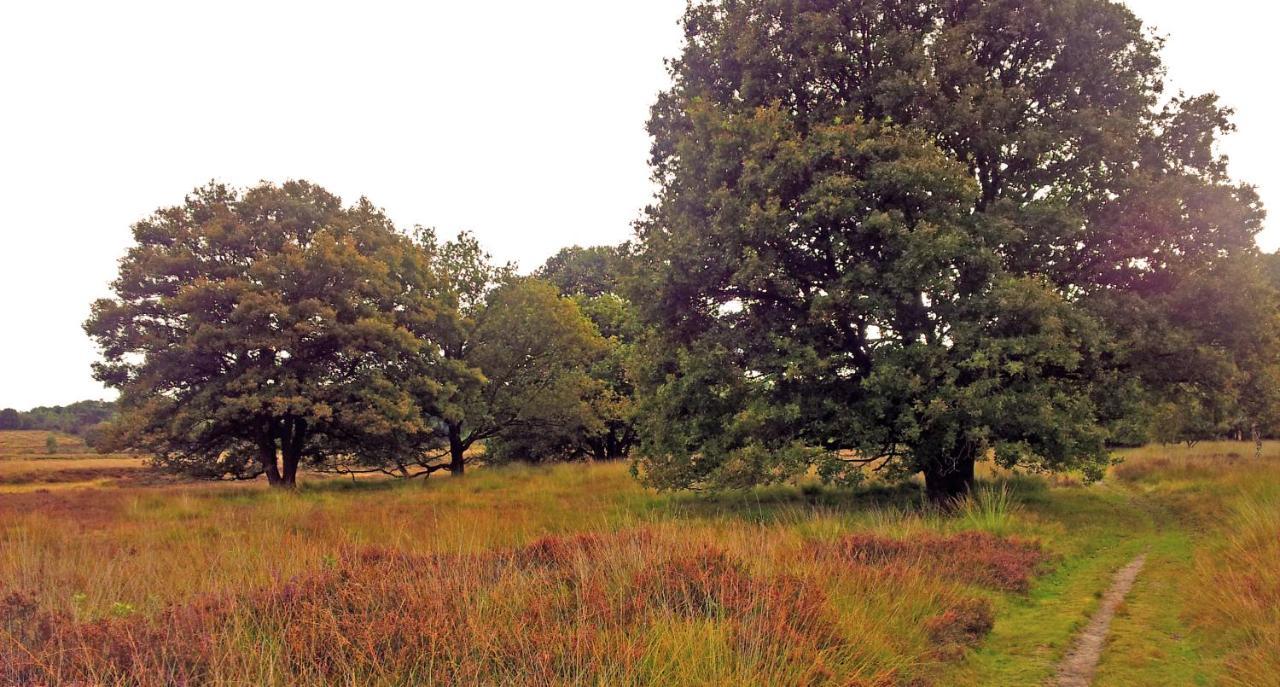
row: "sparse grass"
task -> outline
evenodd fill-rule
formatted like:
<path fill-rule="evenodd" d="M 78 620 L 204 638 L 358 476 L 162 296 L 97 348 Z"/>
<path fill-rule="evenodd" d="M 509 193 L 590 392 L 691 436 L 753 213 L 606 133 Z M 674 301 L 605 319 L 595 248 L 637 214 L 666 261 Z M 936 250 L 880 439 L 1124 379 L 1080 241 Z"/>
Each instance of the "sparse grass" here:
<path fill-rule="evenodd" d="M 1278 562 L 1275 487 L 1280 447 L 1258 464 L 1247 446 L 1233 445 L 1135 452 L 1114 478 L 1092 488 L 1022 477 L 989 481 L 951 514 L 921 508 L 918 489 L 837 490 L 776 488 L 711 497 L 651 494 L 633 483 L 623 465 L 516 466 L 420 483 L 312 481 L 296 494 L 274 494 L 258 485 L 176 485 L 0 494 L 0 662 L 2 683 L 278 685 L 366 684 L 1017 685 L 1041 683 L 1050 676 L 1116 568 L 1144 550 L 1152 560 L 1117 622 L 1098 684 L 1265 684 L 1249 677 L 1275 665 Z"/>

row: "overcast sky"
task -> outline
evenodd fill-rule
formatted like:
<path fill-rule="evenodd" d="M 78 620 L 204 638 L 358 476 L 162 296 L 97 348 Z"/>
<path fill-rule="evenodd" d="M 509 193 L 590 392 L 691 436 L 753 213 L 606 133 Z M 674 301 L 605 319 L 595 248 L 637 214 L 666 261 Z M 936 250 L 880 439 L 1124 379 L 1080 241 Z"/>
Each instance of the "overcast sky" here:
<path fill-rule="evenodd" d="M 0 407 L 28 407 L 111 396 L 89 377 L 95 350 L 80 328 L 92 299 L 103 296 L 129 240 L 130 224 L 212 178 L 242 186 L 264 179 L 307 178 L 351 200 L 366 194 L 401 225 L 473 230 L 496 256 L 532 269 L 563 245 L 616 243 L 628 237 L 631 222 L 651 196 L 644 125 L 648 107 L 667 79 L 661 60 L 679 51 L 682 0 L 522 0 L 394 2 L 137 1 L 81 2 L 43 1 L 0 3 Z M 1238 110 L 1239 133 L 1226 145 L 1237 177 L 1259 185 L 1270 207 L 1280 207 L 1278 111 L 1272 73 L 1277 65 L 1272 4 L 1255 0 L 1130 0 L 1129 6 L 1171 38 L 1166 52 L 1172 86 L 1194 92 L 1214 90 Z M 1261 239 L 1268 251 L 1280 244 L 1280 230 L 1271 229 Z"/>

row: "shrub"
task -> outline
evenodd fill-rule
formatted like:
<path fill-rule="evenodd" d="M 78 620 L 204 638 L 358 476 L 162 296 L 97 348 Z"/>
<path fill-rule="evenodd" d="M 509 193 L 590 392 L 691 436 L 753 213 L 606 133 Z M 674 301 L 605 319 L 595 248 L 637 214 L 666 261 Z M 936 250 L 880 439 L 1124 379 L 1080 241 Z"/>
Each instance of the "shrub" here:
<path fill-rule="evenodd" d="M 994 612 L 990 602 L 984 599 L 971 598 L 962 600 L 941 614 L 931 618 L 925 622 L 925 629 L 933 643 L 938 647 L 937 652 L 940 657 L 949 658 L 958 658 L 966 648 L 976 646 L 994 627 Z"/>

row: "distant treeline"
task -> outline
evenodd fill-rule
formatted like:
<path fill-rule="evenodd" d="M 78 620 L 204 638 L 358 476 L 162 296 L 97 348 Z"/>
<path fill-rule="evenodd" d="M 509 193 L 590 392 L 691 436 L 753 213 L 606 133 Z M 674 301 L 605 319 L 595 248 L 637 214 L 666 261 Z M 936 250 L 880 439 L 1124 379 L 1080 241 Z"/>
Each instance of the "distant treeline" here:
<path fill-rule="evenodd" d="M 21 412 L 11 408 L 0 410 L 0 430 L 32 430 L 53 431 L 82 436 L 86 435 L 90 429 L 112 417 L 115 412 L 115 403 L 107 401 L 87 400 L 64 406 L 38 407 L 26 412 Z"/>

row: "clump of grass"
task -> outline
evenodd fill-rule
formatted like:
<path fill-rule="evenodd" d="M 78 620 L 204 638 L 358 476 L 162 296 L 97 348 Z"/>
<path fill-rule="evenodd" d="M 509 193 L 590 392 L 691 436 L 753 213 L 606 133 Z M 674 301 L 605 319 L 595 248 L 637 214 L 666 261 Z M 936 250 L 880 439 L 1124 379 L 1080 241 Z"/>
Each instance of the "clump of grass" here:
<path fill-rule="evenodd" d="M 1004 535 L 1012 530 L 1015 518 L 1021 511 L 1021 505 L 1016 501 L 1013 491 L 1006 482 L 998 485 L 981 485 L 954 501 L 953 510 L 956 515 L 968 528 L 992 533 L 998 535 Z"/>

